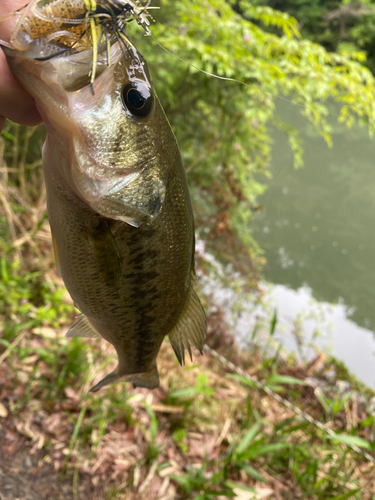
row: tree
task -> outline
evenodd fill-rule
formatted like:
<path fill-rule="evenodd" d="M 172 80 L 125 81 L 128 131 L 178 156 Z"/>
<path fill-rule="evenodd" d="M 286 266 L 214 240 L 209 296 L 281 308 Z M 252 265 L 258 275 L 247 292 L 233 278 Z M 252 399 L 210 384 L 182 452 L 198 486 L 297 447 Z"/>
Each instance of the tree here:
<path fill-rule="evenodd" d="M 328 50 L 344 53 L 361 51 L 368 67 L 375 72 L 375 0 L 254 0 L 255 5 L 269 5 L 276 9 L 287 12 L 292 15 L 298 20 L 302 35 L 310 40 L 320 43 Z"/>

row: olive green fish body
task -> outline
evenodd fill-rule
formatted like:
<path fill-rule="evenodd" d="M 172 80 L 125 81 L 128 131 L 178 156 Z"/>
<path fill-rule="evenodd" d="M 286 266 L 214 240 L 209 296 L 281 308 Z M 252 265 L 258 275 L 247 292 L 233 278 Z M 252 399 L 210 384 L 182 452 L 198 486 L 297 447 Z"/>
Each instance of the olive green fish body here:
<path fill-rule="evenodd" d="M 49 141 L 53 135 L 49 134 L 44 157 L 49 219 L 58 250 L 58 262 L 60 273 L 74 302 L 101 336 L 114 345 L 119 357 L 119 374 L 128 375 L 139 372 L 150 372 L 155 369 L 155 356 L 164 338 L 178 320 L 190 290 L 191 269 L 193 254 L 193 222 L 190 204 L 187 200 L 183 175 L 175 176 L 167 193 L 161 213 L 152 225 L 143 224 L 137 228 L 123 222 L 104 218 L 93 210 L 51 172 L 49 165 L 57 163 L 61 154 L 56 141 L 50 146 Z"/>
<path fill-rule="evenodd" d="M 91 63 L 91 56 L 76 55 L 70 59 L 53 58 L 48 61 L 35 61 L 31 56 L 12 52 L 7 54 L 14 72 L 21 82 L 34 96 L 47 125 L 48 134 L 43 153 L 43 161 L 47 195 L 47 205 L 58 269 L 73 300 L 82 314 L 67 336 L 101 336 L 115 346 L 119 361 L 117 369 L 95 386 L 94 390 L 113 382 L 122 380 L 153 389 L 159 384 L 156 360 L 163 339 L 168 334 L 180 363 L 184 362 L 184 350 L 194 344 L 202 351 L 206 329 L 205 316 L 198 299 L 191 287 L 194 253 L 194 222 L 187 184 L 176 140 L 153 89 L 145 62 L 134 46 L 130 45 L 131 57 L 126 60 L 114 47 L 113 62 L 107 67 L 103 62 L 92 90 L 85 79 L 85 72 Z"/>

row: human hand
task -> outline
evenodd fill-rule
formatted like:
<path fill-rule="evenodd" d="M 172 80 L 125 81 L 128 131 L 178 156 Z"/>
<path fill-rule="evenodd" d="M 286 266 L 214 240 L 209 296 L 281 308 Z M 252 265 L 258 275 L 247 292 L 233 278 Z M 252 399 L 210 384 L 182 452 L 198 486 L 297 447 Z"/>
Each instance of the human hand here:
<path fill-rule="evenodd" d="M 13 75 L 8 65 L 4 53 L 0 48 L 0 133 L 3 128 L 6 118 L 23 125 L 35 125 L 41 123 L 42 119 L 38 112 L 33 98 L 17 81 Z M 0 17 L 21 7 L 28 1 L 26 0 L 0 0 Z M 14 21 L 10 18 L 0 24 L 0 40 L 9 41 Z"/>

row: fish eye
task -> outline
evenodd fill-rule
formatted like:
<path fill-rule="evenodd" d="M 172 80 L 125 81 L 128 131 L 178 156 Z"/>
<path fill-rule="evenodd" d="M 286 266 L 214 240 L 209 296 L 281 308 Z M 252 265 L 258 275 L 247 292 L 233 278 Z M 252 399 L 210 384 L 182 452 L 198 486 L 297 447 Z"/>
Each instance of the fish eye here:
<path fill-rule="evenodd" d="M 131 82 L 125 86 L 122 92 L 122 96 L 123 102 L 130 113 L 136 116 L 147 116 L 150 112 L 152 107 L 153 99 L 152 95 L 148 87 L 144 84 L 140 82 Z"/>

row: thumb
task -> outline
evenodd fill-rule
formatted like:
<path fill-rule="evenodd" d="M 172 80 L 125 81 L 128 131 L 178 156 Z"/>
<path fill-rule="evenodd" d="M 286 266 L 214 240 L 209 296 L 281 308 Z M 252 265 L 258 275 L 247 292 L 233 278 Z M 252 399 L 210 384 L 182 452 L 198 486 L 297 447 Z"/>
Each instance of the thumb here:
<path fill-rule="evenodd" d="M 4 124 L 4 116 L 17 123 L 25 125 L 35 125 L 43 121 L 36 108 L 34 99 L 17 81 L 13 75 L 8 65 L 4 52 L 0 49 L 0 118 L 0 131 Z M 0 16 L 8 13 L 24 4 L 24 0 L 19 1 L 15 0 L 2 0 L 0 3 Z M 0 39 L 8 40 L 11 32 L 10 27 L 14 25 L 14 18 L 8 18 L 1 22 L 0 19 Z"/>

